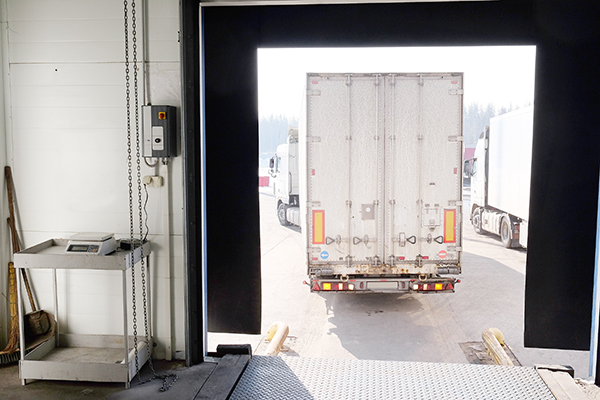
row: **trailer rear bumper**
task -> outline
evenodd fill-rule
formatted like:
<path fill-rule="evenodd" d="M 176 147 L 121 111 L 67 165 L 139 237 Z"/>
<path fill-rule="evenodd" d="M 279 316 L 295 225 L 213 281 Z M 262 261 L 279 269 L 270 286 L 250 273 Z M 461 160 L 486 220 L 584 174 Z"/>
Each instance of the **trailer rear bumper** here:
<path fill-rule="evenodd" d="M 309 285 L 312 292 L 336 292 L 359 293 L 446 293 L 454 293 L 456 285 L 460 280 L 450 277 L 434 277 L 422 280 L 417 277 L 377 278 L 367 278 L 363 277 L 349 278 L 345 280 L 331 276 L 333 277 L 311 277 Z"/>

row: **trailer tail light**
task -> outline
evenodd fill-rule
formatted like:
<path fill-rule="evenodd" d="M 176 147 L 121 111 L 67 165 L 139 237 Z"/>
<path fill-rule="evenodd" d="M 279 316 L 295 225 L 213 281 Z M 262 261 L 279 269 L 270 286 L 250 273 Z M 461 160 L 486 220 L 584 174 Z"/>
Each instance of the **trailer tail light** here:
<path fill-rule="evenodd" d="M 353 291 L 357 288 L 354 283 L 341 282 L 321 282 L 322 291 Z M 313 291 L 317 290 L 321 290 L 316 282 L 315 282 L 312 288 Z"/>
<path fill-rule="evenodd" d="M 456 210 L 452 209 L 445 209 L 444 212 L 444 243 L 456 243 Z"/>
<path fill-rule="evenodd" d="M 312 244 L 325 244 L 324 225 L 324 210 L 313 210 L 312 215 L 312 227 L 313 233 Z"/>
<path fill-rule="evenodd" d="M 322 289 L 318 286 L 320 285 L 316 282 L 315 282 L 312 287 L 311 290 L 314 291 L 319 291 Z"/>
<path fill-rule="evenodd" d="M 425 283 L 417 284 L 419 283 L 414 283 L 412 287 L 413 291 L 424 291 L 428 292 L 433 291 L 437 291 L 454 290 L 454 287 L 451 282 L 446 284 L 442 283 Z"/>

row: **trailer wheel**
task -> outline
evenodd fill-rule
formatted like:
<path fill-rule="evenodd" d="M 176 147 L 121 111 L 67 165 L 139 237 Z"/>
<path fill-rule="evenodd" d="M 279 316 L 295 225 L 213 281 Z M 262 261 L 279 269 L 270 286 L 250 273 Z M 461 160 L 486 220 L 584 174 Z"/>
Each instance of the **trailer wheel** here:
<path fill-rule="evenodd" d="M 482 234 L 483 233 L 481 227 L 481 210 L 482 209 L 478 208 L 473 212 L 472 220 L 472 224 L 476 233 L 478 234 Z"/>
<path fill-rule="evenodd" d="M 290 225 L 290 224 L 287 220 L 286 214 L 287 206 L 286 204 L 282 203 L 281 202 L 278 206 L 277 213 L 278 219 L 281 225 L 286 226 Z"/>
<path fill-rule="evenodd" d="M 507 248 L 512 248 L 511 227 L 510 221 L 505 216 L 502 220 L 500 230 L 500 234 L 503 245 Z"/>

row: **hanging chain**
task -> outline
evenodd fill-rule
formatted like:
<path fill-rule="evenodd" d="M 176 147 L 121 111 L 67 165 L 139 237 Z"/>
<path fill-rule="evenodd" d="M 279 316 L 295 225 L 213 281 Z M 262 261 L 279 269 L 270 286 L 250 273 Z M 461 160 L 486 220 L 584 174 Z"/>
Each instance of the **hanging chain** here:
<path fill-rule="evenodd" d="M 131 1 L 132 47 L 134 86 L 134 101 L 136 156 L 136 178 L 138 198 L 139 222 L 139 241 L 144 319 L 145 336 L 148 362 L 153 376 L 145 381 L 141 380 L 139 369 L 139 359 L 138 348 L 135 274 L 135 259 L 133 254 L 135 249 L 133 199 L 133 174 L 131 132 L 131 112 L 129 56 L 128 11 L 127 0 L 124 0 L 125 49 L 126 85 L 127 119 L 128 176 L 129 195 L 130 239 L 131 246 L 132 272 L 132 306 L 134 346 L 136 374 L 141 385 L 157 378 L 163 379 L 163 384 L 159 390 L 163 392 L 169 390 L 179 377 L 175 374 L 157 374 L 154 369 L 151 355 L 146 286 L 146 269 L 143 248 L 145 237 L 143 228 L 142 183 L 141 170 L 139 104 L 137 54 L 137 41 L 135 0 Z"/>
<path fill-rule="evenodd" d="M 135 362 L 136 372 L 139 372 L 139 363 L 137 345 L 137 323 L 135 271 L 135 264 L 133 255 L 134 247 L 134 223 L 133 200 L 133 187 L 132 156 L 131 129 L 131 85 L 130 80 L 129 57 L 128 12 L 127 0 L 124 0 L 125 59 L 126 85 L 126 102 L 127 124 L 127 146 L 128 184 L 129 206 L 129 226 L 130 230 L 129 234 L 130 248 L 132 252 L 131 256 L 132 264 L 131 268 L 132 282 L 132 325 L 134 340 Z M 138 374 L 138 379 L 141 381 Z"/>

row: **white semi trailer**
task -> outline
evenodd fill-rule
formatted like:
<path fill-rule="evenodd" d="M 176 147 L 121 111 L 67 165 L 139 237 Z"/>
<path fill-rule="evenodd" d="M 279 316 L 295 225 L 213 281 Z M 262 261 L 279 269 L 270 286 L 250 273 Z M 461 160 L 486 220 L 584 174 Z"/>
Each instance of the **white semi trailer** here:
<path fill-rule="evenodd" d="M 526 248 L 528 227 L 533 125 L 533 106 L 528 106 L 490 119 L 490 127 L 486 126 L 477 143 L 471 170 L 466 173 L 471 175 L 471 189 L 472 193 L 470 217 L 472 225 L 477 233 L 489 232 L 500 236 L 504 246 L 508 248 L 521 246 Z"/>
<path fill-rule="evenodd" d="M 461 271 L 462 185 L 463 145 L 462 141 L 463 89 L 463 73 L 336 74 L 308 74 L 305 104 L 297 141 L 291 129 L 287 144 L 280 146 L 271 163 L 271 169 L 275 176 L 275 191 L 278 201 L 278 216 L 282 224 L 296 223 L 295 216 L 298 211 L 306 248 L 308 283 L 312 291 L 351 292 L 408 292 L 431 293 L 454 292 Z M 292 154 L 297 154 L 299 177 L 298 197 L 294 192 L 294 178 L 282 166 L 291 164 Z"/>

